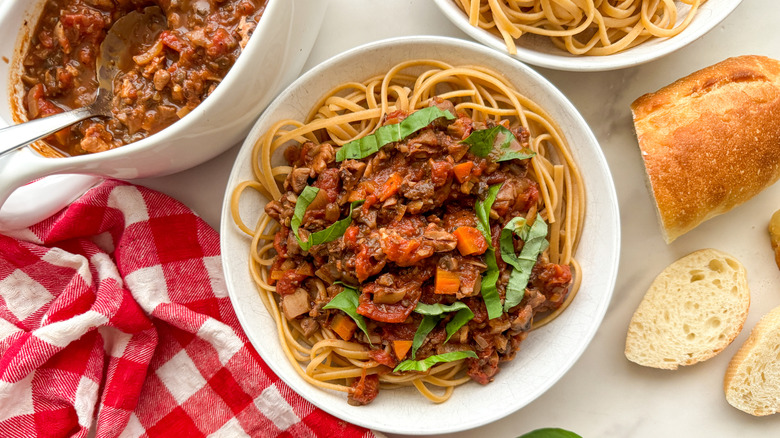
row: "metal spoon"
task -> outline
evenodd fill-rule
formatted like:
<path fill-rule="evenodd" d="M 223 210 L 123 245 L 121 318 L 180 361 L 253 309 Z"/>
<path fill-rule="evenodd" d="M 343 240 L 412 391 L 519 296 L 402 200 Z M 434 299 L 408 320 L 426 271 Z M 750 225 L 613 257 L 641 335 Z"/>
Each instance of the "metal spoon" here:
<path fill-rule="evenodd" d="M 0 129 L 0 157 L 10 152 L 20 148 L 78 122 L 91 117 L 112 117 L 113 86 L 114 78 L 129 58 L 128 44 L 130 40 L 128 36 L 136 32 L 146 31 L 151 28 L 162 30 L 166 19 L 159 7 L 147 7 L 143 12 L 133 11 L 118 20 L 112 25 L 100 46 L 100 50 L 96 62 L 98 85 L 95 101 L 90 105 Z"/>

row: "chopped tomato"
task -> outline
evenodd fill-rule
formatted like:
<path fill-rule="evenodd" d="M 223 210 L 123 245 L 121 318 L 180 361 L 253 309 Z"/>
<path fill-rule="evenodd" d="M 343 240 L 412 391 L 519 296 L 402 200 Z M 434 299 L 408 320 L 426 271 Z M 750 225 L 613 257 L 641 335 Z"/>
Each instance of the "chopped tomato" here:
<path fill-rule="evenodd" d="M 377 374 L 366 375 L 364 369 L 364 374 L 353 384 L 351 392 L 348 397 L 349 404 L 366 405 L 375 399 L 379 391 L 379 378 Z"/>
<path fill-rule="evenodd" d="M 397 361 L 388 353 L 384 350 L 370 350 L 369 353 L 369 357 L 373 360 L 380 364 L 393 368 L 397 365 Z"/>
<path fill-rule="evenodd" d="M 363 292 L 359 298 L 359 305 L 356 312 L 376 321 L 391 323 L 401 323 L 409 316 L 419 300 L 419 295 L 418 293 L 416 299 L 404 300 L 395 304 L 377 304 L 371 299 L 370 294 L 365 293 L 365 287 Z M 405 306 L 404 302 L 409 302 Z"/>
<path fill-rule="evenodd" d="M 337 201 L 339 193 L 339 180 L 338 169 L 332 168 L 327 168 L 318 177 L 312 186 L 319 188 L 320 192 L 324 192 L 327 197 L 328 202 L 332 203 Z"/>
<path fill-rule="evenodd" d="M 357 237 L 359 233 L 359 229 L 356 225 L 352 224 L 346 228 L 343 238 L 344 242 L 350 247 L 354 246 L 357 242 Z"/>
<path fill-rule="evenodd" d="M 284 258 L 288 256 L 286 243 L 290 229 L 283 226 L 275 235 L 274 238 L 273 246 L 279 257 Z"/>
<path fill-rule="evenodd" d="M 421 239 L 407 239 L 396 233 L 392 233 L 381 239 L 382 252 L 386 255 L 387 259 L 402 267 L 415 265 L 420 261 L 433 255 L 434 251 L 430 244 L 424 245 Z"/>
<path fill-rule="evenodd" d="M 384 267 L 386 262 L 383 260 L 378 262 L 373 260 L 369 248 L 365 245 L 360 245 L 360 249 L 356 256 L 355 265 L 356 275 L 359 281 L 363 282 L 369 277 L 378 273 Z"/>
<path fill-rule="evenodd" d="M 296 288 L 300 286 L 303 280 L 305 280 L 307 277 L 298 273 L 294 269 L 284 271 L 281 277 L 278 281 L 276 287 L 276 292 L 280 295 L 284 295 L 293 294 Z"/>
<path fill-rule="evenodd" d="M 436 187 L 446 184 L 450 176 L 450 173 L 453 169 L 453 165 L 448 161 L 436 161 L 430 160 L 431 172 L 431 180 Z"/>

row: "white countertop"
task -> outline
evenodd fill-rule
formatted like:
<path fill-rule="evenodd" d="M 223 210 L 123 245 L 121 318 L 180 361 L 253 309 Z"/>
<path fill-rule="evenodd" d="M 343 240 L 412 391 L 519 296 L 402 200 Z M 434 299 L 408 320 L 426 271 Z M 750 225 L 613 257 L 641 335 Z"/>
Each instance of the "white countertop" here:
<path fill-rule="evenodd" d="M 780 39 L 777 32 L 780 4 L 775 0 L 744 0 L 732 15 L 702 39 L 676 53 L 642 66 L 610 72 L 576 73 L 538 69 L 567 95 L 590 125 L 604 151 L 614 177 L 621 209 L 622 243 L 620 269 L 613 298 L 603 324 L 583 356 L 561 380 L 533 403 L 496 423 L 450 436 L 463 437 L 514 437 L 540 427 L 562 427 L 586 437 L 767 437 L 780 435 L 780 415 L 760 418 L 750 416 L 727 405 L 721 383 L 727 364 L 759 318 L 780 303 L 780 271 L 775 264 L 766 231 L 767 220 L 780 206 L 780 184 L 771 188 L 731 212 L 710 221 L 668 245 L 663 242 L 649 193 L 644 184 L 644 171 L 633 132 L 629 104 L 640 95 L 655 90 L 689 73 L 733 55 L 761 54 L 780 58 Z M 743 262 L 748 271 L 752 302 L 745 328 L 732 345 L 711 360 L 673 372 L 644 368 L 626 360 L 623 354 L 626 329 L 632 314 L 653 278 L 668 264 L 691 251 L 710 246 L 728 252 Z M 366 42 L 397 35 L 432 34 L 468 38 L 441 15 L 431 0 L 331 0 L 319 38 L 305 66 L 305 70 L 335 54 Z M 181 200 L 218 230 L 223 193 L 238 146 L 213 160 L 190 170 L 172 176 L 135 181 Z"/>

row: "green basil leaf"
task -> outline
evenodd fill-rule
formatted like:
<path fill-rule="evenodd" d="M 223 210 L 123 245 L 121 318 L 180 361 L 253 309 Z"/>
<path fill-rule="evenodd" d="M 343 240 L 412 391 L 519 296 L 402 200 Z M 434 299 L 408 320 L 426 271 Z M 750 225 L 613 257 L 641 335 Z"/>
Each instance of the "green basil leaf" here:
<path fill-rule="evenodd" d="M 537 154 L 529 148 L 522 148 L 517 151 L 506 148 L 495 162 L 500 162 L 512 160 L 516 159 L 520 160 L 529 159 Z"/>
<path fill-rule="evenodd" d="M 416 132 L 424 128 L 437 119 L 443 117 L 449 120 L 455 119 L 454 115 L 448 111 L 443 110 L 435 106 L 431 106 L 416 111 L 412 113 L 400 123 L 381 126 L 372 134 L 350 142 L 343 145 L 336 153 L 336 161 L 339 162 L 348 159 L 361 159 L 371 155 L 387 144 L 399 141 Z"/>
<path fill-rule="evenodd" d="M 487 309 L 489 319 L 493 319 L 501 316 L 502 308 L 500 297 L 497 291 L 496 284 L 499 274 L 495 253 L 492 243 L 492 239 L 490 225 L 489 221 L 491 208 L 501 187 L 501 184 L 497 184 L 490 187 L 486 199 L 475 203 L 475 212 L 477 219 L 477 227 L 488 242 L 488 249 L 485 253 L 485 257 L 487 268 L 482 278 L 481 289 L 481 293 Z"/>
<path fill-rule="evenodd" d="M 483 235 L 487 241 L 489 248 L 493 248 L 489 221 L 490 215 L 490 211 L 495 200 L 498 192 L 502 185 L 503 184 L 497 184 L 489 187 L 488 194 L 484 201 L 477 201 L 475 204 L 475 213 L 478 220 L 477 223 L 477 228 Z"/>
<path fill-rule="evenodd" d="M 419 313 L 425 315 L 443 315 L 444 313 L 457 311 L 463 309 L 469 309 L 467 305 L 462 302 L 458 301 L 450 305 L 440 304 L 441 303 L 433 304 L 427 304 L 418 302 L 413 312 Z"/>
<path fill-rule="evenodd" d="M 412 371 L 425 372 L 437 363 L 450 362 L 467 358 L 477 358 L 476 352 L 470 351 L 455 351 L 446 353 L 439 355 L 434 355 L 422 360 L 405 360 L 397 365 L 393 372 L 404 371 Z"/>
<path fill-rule="evenodd" d="M 438 315 L 426 315 L 421 322 L 416 331 L 413 339 L 412 348 L 412 352 L 411 357 L 414 358 L 416 354 L 416 352 L 422 344 L 429 333 L 435 328 L 438 323 L 442 318 Z"/>
<path fill-rule="evenodd" d="M 301 242 L 299 237 L 299 244 L 304 251 L 308 251 L 312 246 L 332 241 L 337 239 L 343 235 L 352 221 L 352 215 L 354 208 L 363 204 L 364 200 L 358 200 L 351 203 L 348 215 L 344 218 L 334 223 L 325 229 L 310 234 L 307 242 Z"/>
<path fill-rule="evenodd" d="M 533 225 L 529 227 L 525 221 L 517 221 L 513 219 L 502 231 L 502 237 L 506 236 L 503 231 L 508 227 L 524 241 L 524 245 L 519 256 L 514 256 L 514 247 L 511 245 L 511 253 L 504 259 L 504 242 L 502 242 L 502 258 L 514 268 L 510 275 L 504 307 L 507 311 L 521 302 L 533 268 L 539 256 L 550 245 L 546 239 L 548 226 L 541 216 L 537 215 Z"/>
<path fill-rule="evenodd" d="M 452 312 L 457 312 L 453 318 L 449 321 L 445 327 L 447 334 L 446 343 L 454 333 L 474 317 L 473 313 L 465 303 L 459 301 L 450 305 L 418 303 L 414 310 L 415 312 L 429 316 L 441 316 L 436 322 L 440 321 L 445 313 Z M 413 348 L 413 353 L 417 351 Z"/>
<path fill-rule="evenodd" d="M 526 224 L 525 218 L 521 217 L 515 217 L 502 229 L 499 240 L 502 259 L 508 264 L 512 266 L 516 269 L 522 269 L 521 266 L 520 261 L 515 252 L 513 239 L 512 235 L 519 232 Z"/>
<path fill-rule="evenodd" d="M 494 249 L 488 249 L 485 253 L 485 260 L 487 265 L 487 269 L 483 275 L 481 286 L 481 294 L 486 306 L 489 319 L 499 318 L 503 312 L 500 297 L 498 293 L 496 285 L 499 275 L 499 270 L 497 264 L 496 257 Z"/>
<path fill-rule="evenodd" d="M 303 218 L 308 207 L 316 197 L 319 192 L 318 188 L 310 186 L 306 186 L 298 196 L 291 221 L 291 229 L 302 248 L 304 244 L 301 240 L 298 231 L 303 219 Z"/>
<path fill-rule="evenodd" d="M 474 131 L 461 142 L 470 145 L 469 152 L 480 157 L 487 157 L 495 148 L 497 142 L 498 144 L 498 156 L 496 162 L 506 161 L 516 159 L 527 159 L 532 157 L 537 154 L 528 148 L 522 148 L 518 150 L 511 149 L 512 142 L 519 144 L 513 133 L 502 125 L 498 125 L 490 128 Z"/>
<path fill-rule="evenodd" d="M 479 157 L 487 157 L 493 149 L 495 140 L 500 128 L 507 129 L 500 125 L 490 128 L 472 131 L 468 137 L 460 142 L 469 145 L 469 152 Z"/>
<path fill-rule="evenodd" d="M 566 430 L 558 428 L 540 428 L 542 429 L 537 429 L 520 436 L 519 438 L 582 438 L 581 436 L 573 432 Z"/>
<path fill-rule="evenodd" d="M 349 212 L 346 218 L 339 220 L 323 230 L 315 232 L 310 234 L 307 241 L 302 241 L 299 232 L 299 228 L 302 223 L 306 210 L 319 193 L 319 189 L 311 186 L 306 186 L 297 199 L 293 216 L 291 220 L 291 228 L 302 250 L 307 251 L 313 246 L 335 240 L 343 235 L 346 229 L 352 223 L 352 213 L 354 208 L 362 204 L 364 200 L 352 201 Z"/>
<path fill-rule="evenodd" d="M 325 309 L 334 309 L 341 310 L 352 318 L 360 329 L 365 333 L 371 345 L 370 336 L 367 329 L 366 323 L 363 316 L 357 313 L 357 308 L 359 304 L 359 294 L 358 290 L 339 282 L 335 282 L 343 287 L 343 291 L 331 299 L 329 303 L 322 307 Z"/>
<path fill-rule="evenodd" d="M 473 312 L 467 307 L 466 308 L 459 310 L 451 320 L 447 324 L 445 327 L 447 335 L 444 343 L 447 343 L 451 336 L 472 319 L 474 316 Z"/>

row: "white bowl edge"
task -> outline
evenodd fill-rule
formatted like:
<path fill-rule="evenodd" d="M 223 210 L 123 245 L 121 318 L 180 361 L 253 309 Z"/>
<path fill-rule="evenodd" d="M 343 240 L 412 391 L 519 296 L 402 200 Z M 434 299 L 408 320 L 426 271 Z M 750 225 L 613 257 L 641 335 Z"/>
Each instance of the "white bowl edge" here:
<path fill-rule="evenodd" d="M 306 73 L 278 96 L 255 125 L 239 153 L 229 179 L 221 219 L 221 244 L 224 270 L 229 293 L 238 317 L 248 336 L 270 368 L 294 390 L 320 408 L 346 421 L 386 432 L 420 435 L 461 431 L 489 423 L 517 411 L 550 388 L 578 359 L 594 335 L 607 309 L 615 283 L 619 258 L 620 228 L 616 192 L 604 157 L 593 134 L 577 111 L 560 92 L 534 71 L 509 57 L 475 43 L 444 37 L 402 37 L 371 43 L 351 50 L 328 60 Z M 361 68 L 375 73 L 398 60 L 413 57 L 438 57 L 445 60 L 459 58 L 471 64 L 490 59 L 491 66 L 509 77 L 523 77 L 530 80 L 515 84 L 550 112 L 562 126 L 576 125 L 581 138 L 573 139 L 588 144 L 587 151 L 572 147 L 585 178 L 595 186 L 588 187 L 586 222 L 578 253 L 595 252 L 589 260 L 580 260 L 585 273 L 580 293 L 569 309 L 550 325 L 529 335 L 514 361 L 504 364 L 495 381 L 484 388 L 473 382 L 458 388 L 448 402 L 438 405 L 429 402 L 413 390 L 383 391 L 371 405 L 360 407 L 348 406 L 344 394 L 322 391 L 311 386 L 298 376 L 279 350 L 273 322 L 259 298 L 248 274 L 248 238 L 234 226 L 229 207 L 232 188 L 250 173 L 246 167 L 254 140 L 272 121 L 307 113 L 309 103 L 319 97 L 335 66 L 364 62 L 372 54 L 382 53 L 381 60 Z M 464 409 L 468 400 L 519 399 L 525 400 L 510 406 L 488 403 L 489 407 Z M 558 364 L 556 371 L 546 376 L 542 383 L 530 384 L 545 372 L 534 359 L 546 359 Z M 242 216 L 246 221 L 252 209 L 260 206 L 254 203 L 249 209 L 242 206 Z M 350 75 L 351 79 L 359 80 L 370 75 L 364 72 Z M 539 101 L 535 94 L 543 94 L 556 105 Z M 292 98 L 306 98 L 308 103 L 288 100 Z M 552 345 L 542 346 L 551 337 Z M 565 341 L 576 345 L 559 345 Z"/>

